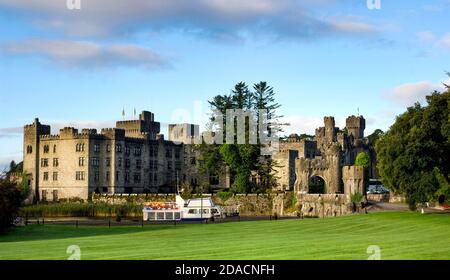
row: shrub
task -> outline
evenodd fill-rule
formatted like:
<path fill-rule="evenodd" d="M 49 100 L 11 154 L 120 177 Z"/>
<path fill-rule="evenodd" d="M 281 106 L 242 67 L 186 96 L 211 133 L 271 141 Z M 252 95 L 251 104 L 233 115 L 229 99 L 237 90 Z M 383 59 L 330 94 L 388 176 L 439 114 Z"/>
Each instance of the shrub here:
<path fill-rule="evenodd" d="M 287 199 L 284 205 L 285 210 L 292 211 L 292 212 L 295 211 L 295 207 L 297 203 L 297 197 L 295 193 L 293 192 L 287 196 Z"/>
<path fill-rule="evenodd" d="M 128 203 L 119 205 L 115 205 L 106 203 L 90 203 L 68 202 L 66 203 L 62 203 L 40 204 L 24 207 L 20 209 L 20 213 L 22 216 L 33 217 L 91 217 L 118 216 L 122 217 L 130 216 L 141 216 L 142 214 L 143 204 Z"/>
<path fill-rule="evenodd" d="M 360 203 L 363 199 L 363 195 L 360 193 L 355 193 L 351 195 L 351 202 L 354 203 Z"/>
<path fill-rule="evenodd" d="M 0 232 L 11 226 L 17 213 L 22 201 L 22 193 L 20 189 L 13 183 L 8 180 L 2 178 L 0 181 Z"/>
<path fill-rule="evenodd" d="M 231 198 L 233 195 L 233 193 L 228 191 L 220 191 L 215 194 L 224 202 Z"/>

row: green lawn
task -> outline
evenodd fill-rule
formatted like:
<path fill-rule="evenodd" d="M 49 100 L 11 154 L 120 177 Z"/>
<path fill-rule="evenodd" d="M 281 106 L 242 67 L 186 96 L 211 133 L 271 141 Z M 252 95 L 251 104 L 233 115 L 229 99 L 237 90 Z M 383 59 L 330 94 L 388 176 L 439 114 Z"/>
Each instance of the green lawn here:
<path fill-rule="evenodd" d="M 171 226 L 121 227 L 86 227 L 38 225 L 14 229 L 6 235 L 0 236 L 0 259 L 67 259 L 66 250 L 68 246 L 77 245 L 81 248 L 81 259 L 176 259 L 180 260 L 203 259 L 239 259 L 265 260 L 282 259 L 368 259 L 367 248 L 373 244 L 381 247 L 381 259 L 450 259 L 450 215 L 438 214 L 422 215 L 414 213 L 386 212 L 324 219 L 242 222 L 217 224 L 198 224 Z"/>

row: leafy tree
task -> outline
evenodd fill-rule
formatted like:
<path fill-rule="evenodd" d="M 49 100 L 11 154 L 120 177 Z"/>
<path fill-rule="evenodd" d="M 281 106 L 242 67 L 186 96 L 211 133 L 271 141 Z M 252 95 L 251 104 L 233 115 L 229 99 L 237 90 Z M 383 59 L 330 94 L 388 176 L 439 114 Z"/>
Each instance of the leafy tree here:
<path fill-rule="evenodd" d="M 355 165 L 357 166 L 361 166 L 365 168 L 369 168 L 370 166 L 370 155 L 365 152 L 360 152 L 357 156 L 355 161 Z"/>
<path fill-rule="evenodd" d="M 202 144 L 198 146 L 201 155 L 200 164 L 201 170 L 211 173 L 225 170 L 225 166 L 228 166 L 234 179 L 232 191 L 238 193 L 246 193 L 262 189 L 266 189 L 275 183 L 272 172 L 274 165 L 270 157 L 265 156 L 261 156 L 261 149 L 262 145 L 259 141 L 257 145 L 249 143 L 249 137 L 250 131 L 248 118 L 246 119 L 245 130 L 245 144 L 230 144 L 212 145 Z M 254 92 L 250 91 L 247 85 L 243 82 L 239 82 L 231 92 L 231 95 L 216 95 L 209 103 L 214 111 L 220 112 L 223 116 L 223 128 L 224 140 L 226 133 L 226 119 L 225 115 L 227 109 L 232 109 L 255 110 L 256 114 L 255 122 L 259 128 L 259 109 L 266 109 L 269 125 L 277 125 L 278 117 L 275 110 L 281 106 L 275 102 L 273 87 L 268 86 L 266 82 L 262 82 L 258 83 L 253 86 Z M 259 187 L 250 182 L 252 171 L 256 171 L 261 179 L 261 183 Z M 211 121 L 215 121 L 218 116 L 213 114 Z M 211 123 L 207 128 L 213 130 L 213 126 Z M 236 121 L 233 126 L 236 132 L 237 126 Z M 268 133 L 274 133 L 277 131 L 271 131 Z"/>
<path fill-rule="evenodd" d="M 411 107 L 407 108 L 407 111 L 399 116 L 386 134 L 381 137 L 376 145 L 376 149 L 378 160 L 378 168 L 384 184 L 397 193 L 405 194 L 411 209 L 415 209 L 417 203 L 422 203 L 436 199 L 436 194 L 449 189 L 450 141 L 450 92 L 448 88 L 444 93 L 435 92 L 426 97 L 427 105 L 423 107 L 418 103 Z"/>
<path fill-rule="evenodd" d="M 370 135 L 366 137 L 369 139 L 369 143 L 374 146 L 379 139 L 384 133 L 381 129 L 377 129 Z"/>
<path fill-rule="evenodd" d="M 23 199 L 23 194 L 20 188 L 17 187 L 16 184 L 10 181 L 5 174 L 0 176 L 0 232 L 2 232 L 8 228 L 13 222 L 18 212 Z"/>

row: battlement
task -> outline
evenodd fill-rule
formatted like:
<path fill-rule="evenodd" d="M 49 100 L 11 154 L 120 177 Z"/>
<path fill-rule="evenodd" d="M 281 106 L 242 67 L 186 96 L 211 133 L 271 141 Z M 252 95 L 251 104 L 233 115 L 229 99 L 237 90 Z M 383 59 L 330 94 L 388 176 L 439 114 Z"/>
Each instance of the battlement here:
<path fill-rule="evenodd" d="M 33 123 L 32 124 L 28 124 L 23 127 L 25 128 L 33 128 L 39 125 L 40 125 L 39 118 L 35 118 Z"/>
<path fill-rule="evenodd" d="M 97 129 L 82 129 L 82 134 L 85 135 L 97 135 L 98 133 L 97 134 Z"/>
<path fill-rule="evenodd" d="M 117 121 L 116 126 L 117 128 L 125 130 L 125 135 L 128 137 L 142 137 L 143 133 L 149 134 L 143 138 L 151 137 L 150 138 L 155 140 L 156 134 L 160 132 L 160 123 L 154 121 L 154 114 L 147 111 L 143 111 L 137 120 L 131 120 Z"/>
<path fill-rule="evenodd" d="M 116 128 L 103 128 L 101 131 L 101 135 L 102 135 L 107 138 L 112 139 L 124 139 L 125 137 L 125 130 Z"/>
<path fill-rule="evenodd" d="M 39 136 L 41 140 L 60 140 L 60 135 L 56 134 L 57 135 L 41 135 Z"/>
<path fill-rule="evenodd" d="M 351 115 L 353 116 L 349 116 L 346 120 L 346 127 L 350 136 L 352 134 L 355 139 L 359 139 L 364 137 L 364 131 L 366 127 L 366 122 L 363 116 L 357 116 Z"/>
<path fill-rule="evenodd" d="M 325 116 L 324 119 L 325 128 L 334 128 L 335 126 L 335 120 L 333 116 Z"/>

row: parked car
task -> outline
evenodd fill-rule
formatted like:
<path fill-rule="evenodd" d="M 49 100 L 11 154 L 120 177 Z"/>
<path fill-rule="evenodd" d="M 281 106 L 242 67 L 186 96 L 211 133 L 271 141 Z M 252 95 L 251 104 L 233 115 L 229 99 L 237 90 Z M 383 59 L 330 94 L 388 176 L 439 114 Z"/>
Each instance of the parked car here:
<path fill-rule="evenodd" d="M 382 185 L 370 185 L 368 189 L 367 194 L 389 194 L 390 192 L 389 190 Z"/>

